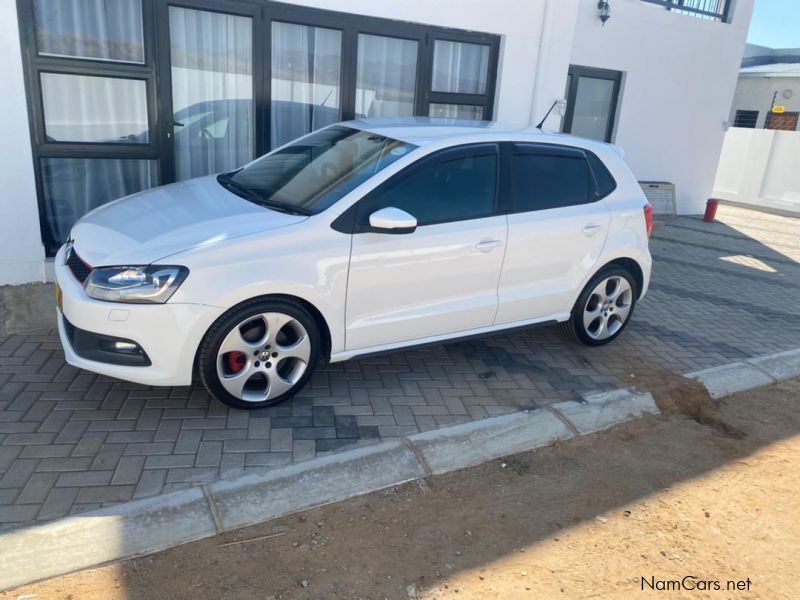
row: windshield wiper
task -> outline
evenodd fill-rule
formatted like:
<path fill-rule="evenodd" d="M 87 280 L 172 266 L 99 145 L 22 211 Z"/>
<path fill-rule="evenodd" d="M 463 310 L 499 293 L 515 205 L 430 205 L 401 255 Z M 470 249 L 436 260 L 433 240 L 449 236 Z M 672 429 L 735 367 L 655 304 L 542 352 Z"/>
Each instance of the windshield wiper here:
<path fill-rule="evenodd" d="M 237 195 L 267 208 L 290 214 L 308 216 L 312 213 L 305 209 L 288 204 L 263 198 L 262 196 L 253 190 L 236 182 L 232 178 L 238 171 L 220 174 L 217 178 L 218 182 L 224 187 Z"/>

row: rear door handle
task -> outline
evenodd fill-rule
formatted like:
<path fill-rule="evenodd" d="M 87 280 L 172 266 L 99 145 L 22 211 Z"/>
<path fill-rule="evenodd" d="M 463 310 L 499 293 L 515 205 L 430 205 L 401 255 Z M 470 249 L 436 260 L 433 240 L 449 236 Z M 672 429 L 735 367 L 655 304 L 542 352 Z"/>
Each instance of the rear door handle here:
<path fill-rule="evenodd" d="M 588 224 L 581 230 L 586 236 L 590 237 L 596 234 L 603 227 L 598 224 Z"/>
<path fill-rule="evenodd" d="M 504 243 L 500 240 L 490 239 L 482 239 L 477 245 L 476 243 L 476 248 L 485 253 L 490 251 Z"/>

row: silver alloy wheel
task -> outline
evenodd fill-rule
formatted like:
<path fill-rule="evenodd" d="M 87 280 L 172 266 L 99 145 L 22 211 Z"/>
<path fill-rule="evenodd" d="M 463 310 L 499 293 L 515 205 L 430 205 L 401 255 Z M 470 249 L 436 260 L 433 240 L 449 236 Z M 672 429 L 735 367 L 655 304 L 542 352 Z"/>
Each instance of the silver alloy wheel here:
<path fill-rule="evenodd" d="M 311 354 L 311 341 L 305 328 L 295 317 L 279 312 L 270 312 L 252 316 L 241 322 L 230 331 L 221 344 L 217 354 L 216 364 L 219 381 L 226 391 L 236 398 L 248 402 L 261 402 L 273 399 L 284 394 L 294 387 L 306 371 Z"/>
<path fill-rule="evenodd" d="M 605 279 L 596 286 L 590 295 L 584 308 L 583 322 L 587 335 L 596 340 L 604 340 L 616 334 L 622 328 L 630 313 L 633 301 L 633 292 L 630 284 L 624 277 L 613 276 Z"/>

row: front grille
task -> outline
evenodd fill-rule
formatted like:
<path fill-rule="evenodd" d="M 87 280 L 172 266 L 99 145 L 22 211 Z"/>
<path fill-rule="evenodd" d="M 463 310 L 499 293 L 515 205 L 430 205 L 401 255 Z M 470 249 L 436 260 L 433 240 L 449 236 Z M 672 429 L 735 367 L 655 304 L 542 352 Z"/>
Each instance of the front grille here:
<path fill-rule="evenodd" d="M 92 268 L 81 259 L 73 248 L 69 254 L 66 263 L 72 273 L 79 282 L 83 283 L 89 275 L 92 270 Z"/>

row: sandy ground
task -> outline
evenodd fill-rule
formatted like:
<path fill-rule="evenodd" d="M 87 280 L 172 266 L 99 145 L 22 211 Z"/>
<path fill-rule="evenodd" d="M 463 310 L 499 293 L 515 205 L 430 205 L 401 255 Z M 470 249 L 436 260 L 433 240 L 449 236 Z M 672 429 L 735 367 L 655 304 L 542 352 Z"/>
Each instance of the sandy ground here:
<path fill-rule="evenodd" d="M 417 598 L 426 599 L 682 597 L 800 599 L 800 380 L 736 396 L 716 405 L 695 387 L 677 386 L 665 379 L 655 392 L 666 416 L 641 419 L 604 432 L 496 461 L 475 468 L 411 484 L 186 545 L 151 556 L 59 578 L 6 593 L 0 598 L 100 600 L 201 598 L 206 599 Z M 696 590 L 676 589 L 678 580 Z"/>

